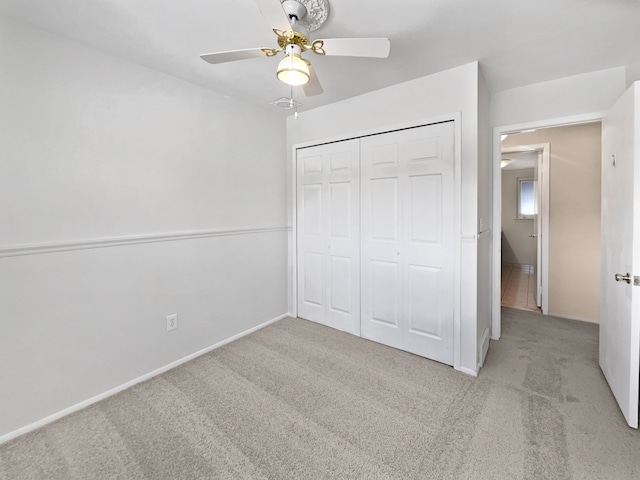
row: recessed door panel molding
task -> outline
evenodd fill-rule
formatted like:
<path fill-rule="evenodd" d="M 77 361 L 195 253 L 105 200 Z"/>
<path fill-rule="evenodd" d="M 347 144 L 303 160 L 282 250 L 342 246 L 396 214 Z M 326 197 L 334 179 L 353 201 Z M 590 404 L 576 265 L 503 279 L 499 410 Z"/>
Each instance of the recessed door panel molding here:
<path fill-rule="evenodd" d="M 366 200 L 371 209 L 371 231 L 370 235 L 373 240 L 393 241 L 397 241 L 398 235 L 398 178 L 372 178 L 370 181 L 370 195 Z"/>
<path fill-rule="evenodd" d="M 312 155 L 304 158 L 304 160 L 300 163 L 302 164 L 303 176 L 307 176 L 315 174 L 322 174 L 322 155 Z"/>
<path fill-rule="evenodd" d="M 361 138 L 361 193 L 362 205 L 361 230 L 362 300 L 361 313 L 361 336 L 452 365 L 453 365 L 454 305 L 453 299 L 455 254 L 454 247 L 454 122 L 431 125 Z M 390 300 L 388 291 L 394 292 L 394 301 Z M 397 269 L 382 268 L 389 265 L 397 265 Z"/>
<path fill-rule="evenodd" d="M 397 262 L 371 261 L 370 272 L 371 295 L 367 299 L 371 313 L 372 320 L 396 327 L 399 325 L 400 280 L 400 267 Z"/>
<path fill-rule="evenodd" d="M 322 254 L 310 252 L 305 252 L 304 256 L 305 272 L 302 293 L 304 303 L 309 304 L 315 307 L 322 307 L 323 303 L 323 275 Z"/>
<path fill-rule="evenodd" d="M 310 147 L 297 150 L 297 266 L 298 316 L 360 336 L 360 239 L 359 140 L 355 139 Z M 304 299 L 312 293 L 322 299 L 313 304 Z M 311 293 L 305 294 L 305 289 L 312 289 Z"/>
<path fill-rule="evenodd" d="M 331 280 L 329 284 L 329 307 L 332 311 L 350 315 L 352 312 L 353 303 L 351 300 L 353 295 L 352 290 L 353 281 L 352 277 L 354 272 L 352 267 L 353 259 L 348 257 L 335 256 L 331 255 L 329 262 Z"/>
<path fill-rule="evenodd" d="M 440 275 L 442 269 L 417 265 L 409 265 L 407 268 L 408 292 L 407 299 L 407 305 L 408 311 L 407 315 L 410 331 L 419 335 L 426 335 L 439 341 L 442 337 L 441 333 L 442 319 L 440 297 L 440 288 L 441 282 Z"/>
<path fill-rule="evenodd" d="M 442 175 L 438 174 L 430 174 L 428 175 L 414 175 L 409 177 L 409 189 L 410 193 L 409 210 L 409 238 L 412 243 L 426 243 L 442 245 Z"/>
<path fill-rule="evenodd" d="M 370 165 L 372 168 L 387 167 L 396 167 L 398 164 L 398 145 L 394 143 L 389 143 L 377 145 L 370 150 Z"/>
<path fill-rule="evenodd" d="M 439 161 L 441 156 L 439 154 L 439 139 L 435 138 L 431 138 L 429 139 L 421 139 L 412 141 L 408 143 L 409 162 L 413 163 L 417 162 L 433 160 Z"/>
<path fill-rule="evenodd" d="M 304 219 L 303 226 L 305 235 L 322 235 L 322 184 L 310 184 L 308 185 L 304 185 L 302 189 L 301 204 Z"/>
<path fill-rule="evenodd" d="M 351 152 L 338 152 L 329 155 L 329 165 L 331 173 L 352 171 L 355 167 L 357 170 L 357 165 L 353 165 Z"/>
<path fill-rule="evenodd" d="M 343 238 L 348 239 L 355 233 L 359 233 L 352 228 L 351 211 L 351 202 L 352 182 L 334 182 L 329 185 L 330 205 L 330 234 L 332 238 Z"/>

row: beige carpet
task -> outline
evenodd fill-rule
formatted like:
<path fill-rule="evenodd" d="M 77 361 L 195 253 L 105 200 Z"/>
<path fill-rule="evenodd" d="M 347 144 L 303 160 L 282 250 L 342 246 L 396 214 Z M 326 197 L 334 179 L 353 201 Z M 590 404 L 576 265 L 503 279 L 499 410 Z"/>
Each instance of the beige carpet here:
<path fill-rule="evenodd" d="M 486 365 L 477 379 L 443 365 L 302 320 L 287 319 L 30 434 L 0 446 L 0 480 L 31 479 L 267 479 L 640 479 L 640 432 L 627 427 L 597 365 L 597 325 L 540 316 L 531 312 L 503 309 L 503 340 L 492 342 Z"/>

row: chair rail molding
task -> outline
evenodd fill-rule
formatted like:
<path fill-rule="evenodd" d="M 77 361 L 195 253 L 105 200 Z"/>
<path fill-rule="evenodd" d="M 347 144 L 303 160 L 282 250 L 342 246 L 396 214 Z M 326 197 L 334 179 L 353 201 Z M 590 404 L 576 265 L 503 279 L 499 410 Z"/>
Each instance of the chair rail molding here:
<path fill-rule="evenodd" d="M 110 237 L 73 241 L 39 244 L 16 245 L 4 247 L 0 247 L 0 258 L 21 256 L 90 249 L 122 246 L 128 245 L 187 240 L 212 237 L 259 234 L 282 232 L 288 232 L 293 228 L 285 226 L 281 227 L 255 228 L 217 230 L 207 230 L 151 234 Z"/>

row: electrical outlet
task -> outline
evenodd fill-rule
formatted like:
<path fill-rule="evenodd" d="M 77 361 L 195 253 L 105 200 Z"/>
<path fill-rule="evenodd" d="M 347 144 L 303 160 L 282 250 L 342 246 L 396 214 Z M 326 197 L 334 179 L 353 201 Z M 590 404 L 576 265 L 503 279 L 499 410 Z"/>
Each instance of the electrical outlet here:
<path fill-rule="evenodd" d="M 177 314 L 173 314 L 166 317 L 167 325 L 167 331 L 171 331 L 177 329 L 178 327 L 178 316 Z"/>

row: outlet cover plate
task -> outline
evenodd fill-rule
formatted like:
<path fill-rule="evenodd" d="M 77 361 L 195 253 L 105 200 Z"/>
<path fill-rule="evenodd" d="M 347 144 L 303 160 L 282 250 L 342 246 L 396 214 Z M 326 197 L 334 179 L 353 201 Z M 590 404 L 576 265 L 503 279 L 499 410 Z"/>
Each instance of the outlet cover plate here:
<path fill-rule="evenodd" d="M 178 316 L 177 314 L 173 314 L 166 317 L 167 325 L 167 331 L 171 331 L 177 329 L 178 325 Z"/>

